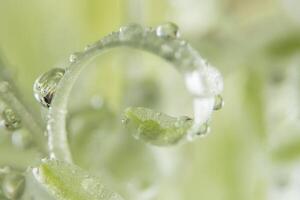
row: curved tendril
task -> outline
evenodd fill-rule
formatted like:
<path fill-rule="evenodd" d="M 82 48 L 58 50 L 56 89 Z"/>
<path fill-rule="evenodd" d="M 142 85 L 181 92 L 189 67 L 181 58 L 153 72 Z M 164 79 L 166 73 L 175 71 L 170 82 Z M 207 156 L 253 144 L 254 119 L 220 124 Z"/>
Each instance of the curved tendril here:
<path fill-rule="evenodd" d="M 85 52 L 78 52 L 70 56 L 70 62 L 66 69 L 65 74 L 59 83 L 49 110 L 47 131 L 48 129 L 48 136 L 49 148 L 52 156 L 57 159 L 72 162 L 71 154 L 67 140 L 67 134 L 65 126 L 66 122 L 67 104 L 70 93 L 75 82 L 86 65 L 94 58 L 100 55 L 105 51 L 112 48 L 123 46 L 139 49 L 152 53 L 170 62 L 185 76 L 187 87 L 194 97 L 194 105 L 195 115 L 194 124 L 188 134 L 188 138 L 192 138 L 201 125 L 208 120 L 213 111 L 214 103 L 214 96 L 220 94 L 223 86 L 222 77 L 216 69 L 209 67 L 205 61 L 201 57 L 185 40 L 180 39 L 178 33 L 172 34 L 173 31 L 167 30 L 170 34 L 162 34 L 157 30 L 163 30 L 164 27 L 159 29 L 144 28 L 136 24 L 121 27 L 119 32 L 114 32 L 95 43 L 86 47 Z"/>

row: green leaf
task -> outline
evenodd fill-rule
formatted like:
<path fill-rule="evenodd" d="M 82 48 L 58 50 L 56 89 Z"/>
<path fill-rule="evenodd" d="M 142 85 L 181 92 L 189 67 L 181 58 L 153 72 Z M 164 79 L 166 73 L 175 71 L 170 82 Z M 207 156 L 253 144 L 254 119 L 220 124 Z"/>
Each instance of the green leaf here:
<path fill-rule="evenodd" d="M 102 182 L 99 178 L 92 176 L 85 171 L 74 165 L 65 162 L 54 160 L 45 160 L 39 167 L 34 169 L 33 172 L 37 180 L 45 186 L 48 190 L 51 193 L 59 200 L 124 200 L 121 196 L 107 188 Z"/>
<path fill-rule="evenodd" d="M 188 129 L 192 126 L 193 122 L 191 118 L 184 116 L 177 118 L 169 116 L 163 113 L 154 111 L 150 109 L 141 107 L 131 107 L 126 109 L 124 114 L 125 118 L 124 120 L 128 126 L 133 128 L 137 131 L 133 134 L 135 138 L 140 139 L 148 143 L 155 145 L 162 146 L 175 144 L 182 140 L 187 133 Z"/>

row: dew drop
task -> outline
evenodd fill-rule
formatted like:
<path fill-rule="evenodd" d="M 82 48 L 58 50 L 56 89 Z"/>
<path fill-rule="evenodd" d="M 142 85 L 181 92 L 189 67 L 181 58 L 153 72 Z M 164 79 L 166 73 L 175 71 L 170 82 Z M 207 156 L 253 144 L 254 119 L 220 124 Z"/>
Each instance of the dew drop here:
<path fill-rule="evenodd" d="M 202 65 L 202 67 L 198 67 L 198 68 L 185 74 L 185 79 L 186 85 L 188 89 L 194 96 L 217 95 L 221 93 L 223 89 L 223 80 L 222 76 L 218 70 L 210 66 L 203 67 Z"/>
<path fill-rule="evenodd" d="M 9 130 L 15 130 L 20 128 L 21 126 L 21 120 L 17 114 L 11 109 L 9 108 L 5 108 L 3 111 L 2 115 L 4 123 L 4 126 Z"/>
<path fill-rule="evenodd" d="M 2 190 L 7 199 L 17 199 L 22 196 L 23 193 L 25 188 L 25 178 L 21 173 L 17 172 L 11 172 L 4 177 L 2 185 Z"/>
<path fill-rule="evenodd" d="M 173 39 L 179 38 L 180 36 L 180 34 L 178 26 L 176 24 L 169 22 L 158 26 L 156 29 L 156 35 L 159 37 Z"/>
<path fill-rule="evenodd" d="M 221 95 L 216 95 L 215 97 L 215 101 L 214 108 L 212 109 L 217 110 L 223 109 L 222 108 L 224 105 L 224 101 Z"/>
<path fill-rule="evenodd" d="M 74 53 L 69 56 L 69 60 L 72 64 L 73 63 L 77 62 L 78 58 L 80 54 L 81 53 L 76 52 Z"/>
<path fill-rule="evenodd" d="M 200 127 L 196 134 L 199 136 L 202 136 L 206 134 L 210 131 L 210 128 L 208 122 L 204 123 L 200 126 Z"/>
<path fill-rule="evenodd" d="M 138 37 L 142 36 L 143 30 L 142 26 L 138 25 L 140 24 L 135 24 L 134 23 L 127 25 L 120 28 L 120 36 L 119 34 L 120 40 L 125 41 L 133 39 L 137 37 Z"/>
<path fill-rule="evenodd" d="M 12 137 L 12 144 L 18 148 L 22 149 L 26 149 L 30 147 L 32 144 L 32 139 L 31 134 L 27 131 L 29 130 L 24 129 L 20 129 L 18 130 L 13 132 Z"/>
<path fill-rule="evenodd" d="M 206 81 L 205 79 L 206 84 L 209 89 L 209 93 L 212 94 L 216 95 L 221 93 L 223 89 L 224 85 L 223 84 L 223 79 L 221 74 L 216 68 L 209 66 L 205 69 L 205 73 Z"/>
<path fill-rule="evenodd" d="M 39 101 L 42 105 L 46 107 L 50 107 L 51 102 L 55 93 L 57 86 L 59 82 L 62 78 L 64 76 L 65 70 L 60 68 L 55 68 L 43 74 L 35 81 L 33 89 L 34 89 L 34 95 L 37 101 Z"/>

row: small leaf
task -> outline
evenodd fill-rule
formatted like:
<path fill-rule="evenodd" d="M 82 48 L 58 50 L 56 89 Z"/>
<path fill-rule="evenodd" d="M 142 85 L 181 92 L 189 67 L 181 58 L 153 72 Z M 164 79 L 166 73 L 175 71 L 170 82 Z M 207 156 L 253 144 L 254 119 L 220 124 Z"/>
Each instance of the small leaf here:
<path fill-rule="evenodd" d="M 124 122 L 129 126 L 137 130 L 137 132 L 133 134 L 135 138 L 140 139 L 144 141 L 155 145 L 162 146 L 175 144 L 182 140 L 193 123 L 193 121 L 191 118 L 184 116 L 177 118 L 169 116 L 163 113 L 154 111 L 150 109 L 141 107 L 131 107 L 126 109 L 124 115 L 125 117 Z"/>
<path fill-rule="evenodd" d="M 34 168 L 33 172 L 36 179 L 46 187 L 50 193 L 51 193 L 59 200 L 124 200 L 121 196 L 107 188 L 102 182 L 99 178 L 91 176 L 86 172 L 78 167 L 77 166 L 60 161 L 54 160 L 47 160 L 42 163 L 38 168 Z"/>

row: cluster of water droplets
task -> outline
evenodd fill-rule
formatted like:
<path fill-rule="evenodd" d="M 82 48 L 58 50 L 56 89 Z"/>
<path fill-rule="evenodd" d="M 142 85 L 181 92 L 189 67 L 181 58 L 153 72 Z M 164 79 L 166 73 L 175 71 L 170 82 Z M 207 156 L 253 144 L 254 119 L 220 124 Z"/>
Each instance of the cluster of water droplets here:
<path fill-rule="evenodd" d="M 13 109 L 8 106 L 4 105 L 3 104 L 3 109 L 0 113 L 0 127 L 6 129 L 9 134 L 10 138 L 11 136 L 11 141 L 14 146 L 20 149 L 26 149 L 31 146 L 32 142 L 33 142 L 32 137 L 32 136 L 28 130 L 23 127 L 21 118 L 20 117 Z M 0 85 L 0 92 L 5 93 L 9 92 L 10 88 L 10 87 L 9 83 L 5 82 L 1 82 Z M 8 94 L 3 94 L 6 95 Z"/>
<path fill-rule="evenodd" d="M 0 199 L 6 200 L 15 200 L 20 199 L 24 192 L 25 186 L 25 179 L 24 175 L 20 172 L 11 168 L 6 166 L 7 167 L 4 167 L 0 168 Z"/>
<path fill-rule="evenodd" d="M 1 125 L 5 127 L 7 129 L 13 131 L 18 129 L 21 128 L 21 121 L 20 117 L 16 114 L 14 110 L 8 107 L 7 107 L 2 111 L 1 118 L 2 116 L 2 120 Z"/>
<path fill-rule="evenodd" d="M 9 131 L 11 139 L 12 144 L 16 147 L 22 149 L 26 149 L 31 146 L 32 142 L 32 137 L 28 130 L 23 127 L 22 126 L 21 120 L 19 116 L 10 108 L 6 107 L 2 112 L 1 117 L 2 118 L 1 125 L 3 127 L 7 130 Z"/>

